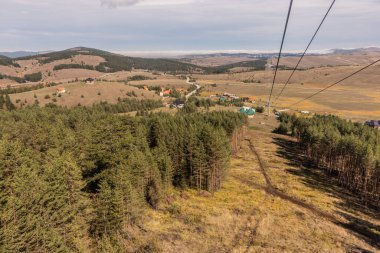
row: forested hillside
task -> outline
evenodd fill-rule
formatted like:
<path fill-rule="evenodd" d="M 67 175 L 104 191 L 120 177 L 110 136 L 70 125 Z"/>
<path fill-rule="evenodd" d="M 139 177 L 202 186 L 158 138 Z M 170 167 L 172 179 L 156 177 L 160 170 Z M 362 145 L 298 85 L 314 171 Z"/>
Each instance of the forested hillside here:
<path fill-rule="evenodd" d="M 9 112 L 0 112 L 0 252 L 125 252 L 130 236 L 125 230 L 126 226 L 139 226 L 139 221 L 147 208 L 158 208 L 167 191 L 172 187 L 191 188 L 213 192 L 219 189 L 228 166 L 230 153 L 230 137 L 247 121 L 243 115 L 229 112 L 197 113 L 186 114 L 182 111 L 176 115 L 158 114 L 135 118 L 110 114 L 122 110 L 116 106 L 102 104 L 91 108 L 79 107 L 68 109 L 51 106 L 44 108 L 33 107 Z M 143 110 L 156 106 L 147 104 L 136 109 L 136 103 L 128 107 L 128 101 L 123 101 L 125 110 Z"/>
<path fill-rule="evenodd" d="M 297 138 L 304 149 L 306 157 L 319 167 L 324 169 L 333 176 L 337 177 L 340 184 L 361 196 L 362 200 L 367 203 L 371 203 L 375 205 L 380 205 L 380 131 L 368 127 L 358 123 L 353 123 L 339 118 L 335 116 L 321 116 L 317 115 L 312 118 L 299 117 L 282 114 L 280 118 L 281 124 L 278 131 L 282 133 L 291 133 Z"/>
<path fill-rule="evenodd" d="M 37 56 L 32 56 L 19 58 L 16 60 L 24 60 L 37 59 L 40 64 L 46 64 L 61 60 L 69 59 L 78 55 L 85 55 L 98 56 L 103 58 L 106 60 L 93 68 L 100 72 L 107 72 L 109 73 L 121 71 L 130 71 L 133 69 L 142 69 L 156 71 L 171 72 L 175 73 L 180 72 L 196 72 L 201 70 L 201 68 L 192 64 L 182 63 L 178 61 L 166 59 L 151 59 L 132 57 L 125 56 L 91 48 L 76 48 L 72 49 L 44 54 Z M 55 70 L 68 69 L 74 68 L 91 69 L 94 67 L 83 64 L 60 64 L 55 66 Z"/>
<path fill-rule="evenodd" d="M 245 68 L 252 69 L 255 71 L 265 70 L 266 64 L 267 64 L 267 60 L 259 59 L 261 60 L 245 61 L 236 63 L 225 65 L 215 67 L 211 67 L 207 68 L 207 72 L 210 73 L 217 74 L 226 73 L 232 69 L 235 68 Z"/>
<path fill-rule="evenodd" d="M 12 60 L 12 59 L 5 56 L 0 55 L 0 66 L 9 66 L 20 67 L 20 65 L 19 65 Z"/>
<path fill-rule="evenodd" d="M 188 63 L 184 63 L 178 60 L 164 59 L 155 59 L 132 57 L 125 56 L 91 48 L 74 48 L 66 50 L 48 53 L 40 55 L 17 58 L 16 60 L 26 60 L 37 59 L 40 64 L 48 64 L 57 61 L 71 59 L 76 56 L 81 55 L 86 55 L 102 57 L 105 61 L 96 66 L 75 63 L 67 64 L 58 64 L 54 67 L 54 71 L 66 69 L 78 69 L 95 70 L 106 73 L 111 73 L 121 71 L 130 71 L 133 69 L 141 69 L 153 71 L 160 71 L 172 73 L 199 73 L 203 72 L 210 73 L 227 73 L 230 69 L 238 67 L 248 68 L 256 70 L 264 70 L 267 63 L 267 60 L 259 60 L 247 61 L 215 67 L 201 67 Z M 7 58 L 4 59 L 4 64 L 11 64 L 14 60 Z"/>
<path fill-rule="evenodd" d="M 12 80 L 18 83 L 34 82 L 38 82 L 42 80 L 42 74 L 41 72 L 37 72 L 37 73 L 28 74 L 23 77 L 18 77 L 6 75 L 0 74 L 0 80 L 3 79 L 7 79 Z"/>

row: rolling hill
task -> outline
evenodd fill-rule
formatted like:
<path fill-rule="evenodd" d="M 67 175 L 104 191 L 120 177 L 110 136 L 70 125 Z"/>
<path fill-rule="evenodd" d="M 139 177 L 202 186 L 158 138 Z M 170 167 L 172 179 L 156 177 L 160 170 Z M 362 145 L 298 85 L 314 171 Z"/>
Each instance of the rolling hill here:
<path fill-rule="evenodd" d="M 199 65 L 174 59 L 155 59 L 132 57 L 125 56 L 97 49 L 82 47 L 78 47 L 65 50 L 16 58 L 11 58 L 4 56 L 0 56 L 0 85 L 4 86 L 21 84 L 29 82 L 65 82 L 79 79 L 94 78 L 100 78 L 118 72 L 138 70 L 173 74 L 204 73 L 225 73 L 235 68 L 242 68 L 258 70 L 263 70 L 266 64 L 266 60 L 253 58 L 241 59 L 240 62 L 228 61 L 220 66 L 207 66 Z"/>
<path fill-rule="evenodd" d="M 70 60 L 77 56 L 91 56 L 104 58 L 98 65 L 93 65 L 93 69 L 100 72 L 109 73 L 120 71 L 129 71 L 133 69 L 141 69 L 154 71 L 173 72 L 190 72 L 199 70 L 199 67 L 191 64 L 182 63 L 174 60 L 162 59 L 149 59 L 125 56 L 96 49 L 81 47 L 71 49 L 34 56 L 19 58 L 16 60 L 37 60 L 41 64 L 47 64 L 63 60 Z M 83 65 L 83 69 L 88 69 L 89 65 L 82 63 L 84 64 L 75 64 L 73 68 L 70 64 L 66 64 L 67 69 L 78 68 L 78 65 Z M 65 69 L 62 65 L 60 69 Z"/>
<path fill-rule="evenodd" d="M 15 62 L 15 61 L 10 58 L 6 56 L 0 55 L 0 66 L 8 66 L 21 67 L 16 63 Z"/>
<path fill-rule="evenodd" d="M 176 74 L 187 73 L 196 73 L 203 72 L 204 68 L 192 64 L 179 62 L 180 61 L 165 59 L 150 59 L 131 57 L 116 54 L 96 49 L 80 47 L 60 51 L 47 53 L 43 54 L 26 56 L 13 59 L 5 56 L 0 56 L 0 86 L 15 85 L 30 82 L 59 82 L 90 78 L 99 78 L 103 76 L 117 72 L 139 70 Z"/>
<path fill-rule="evenodd" d="M 0 56 L 0 87 L 15 86 L 26 83 L 42 83 L 67 82 L 92 78 L 103 79 L 117 73 L 124 77 L 123 72 L 140 71 L 155 73 L 165 75 L 165 73 L 175 75 L 180 74 L 184 75 L 191 74 L 217 74 L 264 70 L 268 66 L 275 62 L 275 57 L 273 53 L 265 54 L 221 54 L 195 55 L 180 59 L 155 59 L 131 57 L 91 48 L 77 47 L 66 50 L 16 58 L 11 58 L 4 56 Z M 380 57 L 380 48 L 365 48 L 363 49 L 336 49 L 324 54 L 307 54 L 299 69 L 305 69 L 325 67 L 348 66 L 364 65 Z M 284 54 L 280 64 L 284 70 L 291 68 L 296 64 L 299 58 L 299 54 Z"/>

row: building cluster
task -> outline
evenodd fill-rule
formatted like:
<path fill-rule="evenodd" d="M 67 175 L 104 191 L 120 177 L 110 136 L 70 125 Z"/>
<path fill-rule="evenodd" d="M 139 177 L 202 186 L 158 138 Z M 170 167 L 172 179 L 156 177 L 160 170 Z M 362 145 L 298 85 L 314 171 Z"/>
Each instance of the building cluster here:
<path fill-rule="evenodd" d="M 376 129 L 380 130 L 380 120 L 371 120 L 366 122 L 365 121 L 365 125 L 370 127 Z"/>
<path fill-rule="evenodd" d="M 170 107 L 172 108 L 176 108 L 181 109 L 184 107 L 185 103 L 186 102 L 181 99 L 176 99 L 175 101 L 171 103 Z"/>
<path fill-rule="evenodd" d="M 252 117 L 256 114 L 256 110 L 254 108 L 250 107 L 242 106 L 244 107 L 240 108 L 239 112 L 248 116 L 248 117 Z"/>
<path fill-rule="evenodd" d="M 181 88 L 173 89 L 168 89 L 162 88 L 161 92 L 158 94 L 162 97 L 169 97 L 175 93 L 184 94 L 187 92 L 185 90 Z"/>
<path fill-rule="evenodd" d="M 160 91 L 160 96 L 163 97 L 167 97 L 171 95 L 172 95 L 173 91 L 172 89 L 162 89 L 161 93 Z"/>
<path fill-rule="evenodd" d="M 218 100 L 223 102 L 228 101 L 233 101 L 238 100 L 241 98 L 233 94 L 228 93 L 224 93 L 222 94 L 218 94 L 210 96 L 211 99 Z"/>
<path fill-rule="evenodd" d="M 57 94 L 62 94 L 66 93 L 66 88 L 62 87 L 58 87 L 56 90 Z"/>
<path fill-rule="evenodd" d="M 90 84 L 91 85 L 95 83 L 95 79 L 91 78 L 87 78 L 85 81 L 86 84 Z"/>
<path fill-rule="evenodd" d="M 211 99 L 216 100 L 223 102 L 227 102 L 228 101 L 230 102 L 235 101 L 239 101 L 251 103 L 255 103 L 255 98 L 253 97 L 240 97 L 234 94 L 228 93 L 222 93 L 224 94 L 220 94 L 212 95 L 210 97 Z"/>

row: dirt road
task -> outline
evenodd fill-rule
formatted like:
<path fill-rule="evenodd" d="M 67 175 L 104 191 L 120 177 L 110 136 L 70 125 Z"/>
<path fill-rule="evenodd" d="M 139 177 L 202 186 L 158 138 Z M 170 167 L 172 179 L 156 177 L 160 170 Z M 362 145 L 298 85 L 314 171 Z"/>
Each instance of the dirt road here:
<path fill-rule="evenodd" d="M 188 94 L 186 95 L 186 99 L 188 99 L 192 96 L 196 94 L 201 87 L 200 85 L 194 82 L 190 82 L 191 78 L 190 80 L 190 77 L 187 77 L 186 83 L 191 85 L 195 85 L 196 87 L 196 89 Z"/>

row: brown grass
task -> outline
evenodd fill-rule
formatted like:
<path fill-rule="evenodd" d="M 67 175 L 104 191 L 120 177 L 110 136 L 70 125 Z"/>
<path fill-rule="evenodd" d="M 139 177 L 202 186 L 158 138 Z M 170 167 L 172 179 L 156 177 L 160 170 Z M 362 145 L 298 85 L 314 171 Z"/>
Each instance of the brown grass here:
<path fill-rule="evenodd" d="M 64 69 L 62 70 L 54 71 L 51 76 L 46 76 L 44 80 L 46 82 L 67 82 L 77 78 L 79 79 L 96 78 L 97 78 L 103 75 L 104 74 L 97 71 L 82 69 Z"/>
<path fill-rule="evenodd" d="M 53 95 L 56 91 L 57 87 L 64 87 L 68 91 L 60 97 L 56 97 L 57 101 L 55 104 L 68 107 L 77 106 L 79 103 L 84 106 L 88 106 L 102 101 L 106 101 L 110 103 L 117 103 L 118 98 L 131 98 L 126 94 L 128 92 L 134 91 L 139 99 L 161 99 L 152 92 L 135 88 L 122 83 L 108 82 L 97 82 L 93 85 L 87 85 L 82 82 L 65 84 L 59 86 L 46 88 L 39 90 L 10 95 L 13 103 L 18 99 L 23 102 L 27 101 L 27 105 L 32 105 L 36 99 L 33 94 L 35 94 L 41 106 L 53 102 Z M 45 99 L 46 94 L 50 96 L 50 99 Z"/>
<path fill-rule="evenodd" d="M 129 77 L 138 76 L 143 76 L 151 80 L 134 81 L 128 82 L 132 85 L 136 85 L 157 86 L 175 88 L 180 88 L 187 89 L 190 85 L 186 83 L 186 79 L 182 79 L 178 76 L 159 73 L 158 74 L 154 74 L 150 72 L 141 70 L 135 70 L 131 71 L 125 71 L 119 72 L 112 74 L 105 75 L 102 79 L 114 81 L 127 81 Z"/>
<path fill-rule="evenodd" d="M 372 52 L 369 54 L 357 54 L 337 55 L 333 55 L 311 56 L 306 56 L 299 67 L 302 68 L 321 67 L 324 66 L 344 66 L 361 65 L 365 65 L 370 63 L 378 59 L 380 55 L 380 53 L 376 52 Z M 290 67 L 294 67 L 297 63 L 300 57 L 286 57 L 282 58 L 280 64 Z M 277 62 L 273 59 L 270 59 L 269 62 Z"/>

